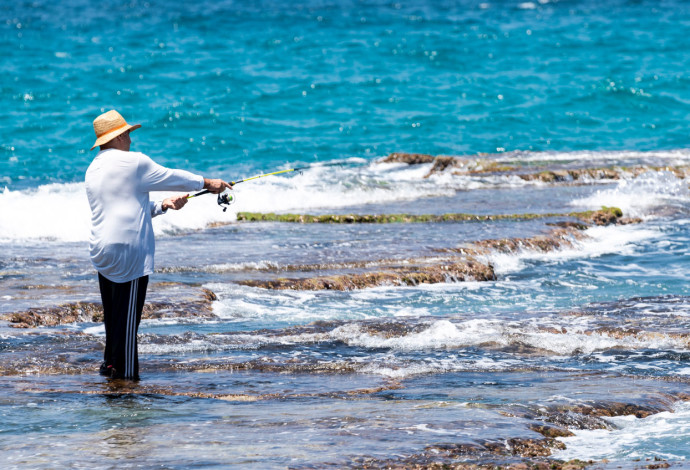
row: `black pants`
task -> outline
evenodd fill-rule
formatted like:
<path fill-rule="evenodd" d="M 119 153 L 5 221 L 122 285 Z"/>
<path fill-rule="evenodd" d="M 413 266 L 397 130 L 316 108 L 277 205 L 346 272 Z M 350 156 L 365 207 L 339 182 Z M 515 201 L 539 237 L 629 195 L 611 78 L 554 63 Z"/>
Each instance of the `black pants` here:
<path fill-rule="evenodd" d="M 137 332 L 143 310 L 148 282 L 148 275 L 125 283 L 116 283 L 109 280 L 99 273 L 99 283 L 104 312 L 104 318 L 106 337 L 104 360 L 100 372 L 104 375 L 114 378 L 137 379 L 139 375 L 138 370 Z"/>

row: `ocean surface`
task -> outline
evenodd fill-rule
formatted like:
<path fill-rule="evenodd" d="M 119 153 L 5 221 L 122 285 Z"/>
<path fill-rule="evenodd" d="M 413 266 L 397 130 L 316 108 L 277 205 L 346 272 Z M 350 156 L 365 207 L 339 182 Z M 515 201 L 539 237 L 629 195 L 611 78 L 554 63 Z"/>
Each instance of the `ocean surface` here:
<path fill-rule="evenodd" d="M 522 461 L 594 460 L 598 468 L 635 468 L 662 460 L 690 469 L 690 187 L 690 73 L 690 3 L 682 1 L 324 1 L 149 1 L 107 2 L 31 0 L 4 3 L 0 11 L 0 415 L 0 467 L 5 468 L 335 468 L 442 463 L 512 464 Z M 104 327 L 93 315 L 100 301 L 96 274 L 88 258 L 90 215 L 82 177 L 94 155 L 92 119 L 111 108 L 142 128 L 132 133 L 132 148 L 167 166 L 231 180 L 305 165 L 306 170 L 237 184 L 234 203 L 224 213 L 211 195 L 192 199 L 183 210 L 154 219 L 158 250 L 148 296 L 153 311 L 139 327 L 140 383 L 113 383 L 97 375 L 104 343 Z M 241 220 L 244 213 L 474 215 L 475 219 L 392 223 L 305 223 Z M 409 280 L 409 270 L 448 270 L 451 262 L 491 267 L 492 279 L 448 273 L 442 280 Z M 337 289 L 305 288 L 300 279 L 370 279 L 383 272 L 399 277 Z M 581 212 L 618 207 L 625 223 L 583 226 Z M 386 159 L 395 152 L 458 157 L 445 169 L 435 160 Z M 517 452 L 516 439 L 539 441 L 549 450 L 539 455 Z M 546 425 L 564 432 L 550 441 L 535 428 Z M 37 322 L 16 327 L 31 314 Z"/>

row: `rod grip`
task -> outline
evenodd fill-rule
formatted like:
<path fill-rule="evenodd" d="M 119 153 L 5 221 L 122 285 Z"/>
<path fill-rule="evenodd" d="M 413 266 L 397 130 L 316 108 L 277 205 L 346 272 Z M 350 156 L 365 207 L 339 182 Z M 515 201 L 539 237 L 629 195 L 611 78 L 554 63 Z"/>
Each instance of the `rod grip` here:
<path fill-rule="evenodd" d="M 188 197 L 188 198 L 195 197 L 210 193 L 210 190 L 203 190 Z"/>

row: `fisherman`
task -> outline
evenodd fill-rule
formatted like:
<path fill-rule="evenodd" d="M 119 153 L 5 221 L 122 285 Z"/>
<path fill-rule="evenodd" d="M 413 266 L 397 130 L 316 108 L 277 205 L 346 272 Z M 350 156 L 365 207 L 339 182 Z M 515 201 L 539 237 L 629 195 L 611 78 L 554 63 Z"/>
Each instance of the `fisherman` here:
<path fill-rule="evenodd" d="M 130 132 L 141 127 L 140 123 L 130 126 L 116 110 L 111 110 L 97 117 L 93 122 L 96 140 L 91 150 L 98 146 L 100 150 L 88 168 L 85 176 L 86 190 L 92 214 L 90 245 L 91 260 L 98 273 L 99 284 L 103 306 L 106 337 L 104 359 L 99 372 L 110 378 L 138 379 L 137 332 L 143 310 L 149 275 L 153 273 L 155 244 L 151 218 L 165 213 L 169 209 L 178 210 L 185 206 L 189 194 L 169 197 L 160 201 L 151 201 L 148 194 L 152 191 L 196 191 L 204 189 L 217 195 L 232 185 L 220 179 L 210 179 L 182 170 L 164 168 L 142 153 L 130 151 Z"/>

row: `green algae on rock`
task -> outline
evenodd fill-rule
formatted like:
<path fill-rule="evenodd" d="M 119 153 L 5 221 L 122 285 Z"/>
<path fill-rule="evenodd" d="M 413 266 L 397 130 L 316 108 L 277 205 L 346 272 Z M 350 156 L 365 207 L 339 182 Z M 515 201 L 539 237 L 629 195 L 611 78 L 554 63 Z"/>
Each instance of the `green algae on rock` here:
<path fill-rule="evenodd" d="M 458 213 L 437 214 L 423 214 L 419 215 L 409 214 L 366 214 L 362 215 L 354 214 L 330 214 L 320 215 L 298 214 L 288 214 L 239 212 L 236 220 L 249 222 L 264 221 L 295 223 L 322 223 L 343 224 L 366 223 L 427 223 L 469 221 L 485 221 L 507 219 L 529 219 L 546 217 L 546 215 L 530 214 L 504 215 L 478 215 Z"/>
<path fill-rule="evenodd" d="M 564 213 L 537 213 L 481 215 L 461 213 L 431 214 L 330 214 L 320 215 L 241 212 L 237 212 L 237 220 L 244 222 L 278 222 L 291 223 L 356 224 L 415 223 L 470 222 L 478 222 L 508 220 L 529 220 L 562 217 L 576 218 L 588 223 L 593 223 L 597 225 L 605 225 L 624 222 L 622 210 L 615 207 L 603 207 L 598 211 L 583 211 Z M 634 220 L 627 220 L 628 224 Z"/>

